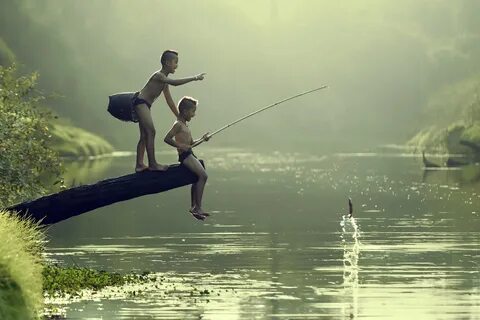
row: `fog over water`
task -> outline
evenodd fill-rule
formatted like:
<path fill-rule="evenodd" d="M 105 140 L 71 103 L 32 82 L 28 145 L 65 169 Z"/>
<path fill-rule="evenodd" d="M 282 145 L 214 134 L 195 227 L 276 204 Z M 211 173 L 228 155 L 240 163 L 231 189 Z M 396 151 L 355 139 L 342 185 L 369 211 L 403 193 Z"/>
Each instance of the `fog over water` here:
<path fill-rule="evenodd" d="M 138 130 L 136 124 L 119 122 L 106 111 L 109 94 L 140 90 L 152 73 L 161 68 L 159 60 L 165 48 L 179 51 L 179 66 L 172 79 L 207 73 L 205 80 L 170 88 L 175 101 L 188 94 L 201 102 L 190 126 L 195 138 L 281 99 L 327 84 L 329 88 L 298 98 L 259 114 L 225 131 L 194 151 L 205 162 L 209 177 L 202 204 L 212 215 L 200 223 L 189 214 L 190 190 L 186 187 L 112 204 L 58 223 L 47 230 L 46 258 L 63 266 L 78 266 L 123 273 L 149 271 L 157 278 L 137 295 L 99 292 L 99 296 L 84 296 L 77 301 L 48 301 L 69 318 L 103 317 L 109 319 L 153 318 L 216 319 L 404 319 L 413 314 L 419 319 L 480 319 L 479 228 L 480 168 L 476 162 L 462 167 L 423 169 L 422 157 L 404 148 L 403 143 L 430 124 L 441 124 L 440 131 L 459 118 L 474 123 L 465 111 L 475 102 L 480 111 L 480 88 L 475 91 L 480 72 L 480 0 L 399 1 L 263 0 L 129 0 L 0 0 L 0 61 L 14 54 L 22 74 L 39 71 L 39 88 L 47 97 L 46 103 L 62 120 L 96 133 L 114 144 L 116 153 L 65 162 L 65 186 L 72 187 L 133 173 Z M 156 156 L 161 164 L 177 162 L 176 151 L 161 141 L 174 119 L 162 95 L 151 108 L 157 131 Z M 441 164 L 449 155 L 427 151 L 427 158 Z M 348 197 L 353 200 L 354 218 L 347 217 Z"/>
<path fill-rule="evenodd" d="M 133 150 L 138 136 L 136 125 L 121 123 L 106 113 L 107 96 L 115 92 L 140 90 L 151 74 L 160 67 L 159 58 L 163 50 L 171 48 L 179 51 L 179 67 L 173 77 L 183 77 L 207 71 L 206 80 L 170 89 L 176 102 L 185 94 L 200 99 L 198 115 L 192 123 L 192 131 L 198 135 L 208 130 L 212 131 L 252 111 L 286 97 L 325 84 L 330 85 L 329 89 L 293 101 L 254 117 L 214 138 L 214 145 L 293 150 L 324 147 L 333 149 L 358 148 L 388 142 L 403 142 L 422 128 L 423 121 L 431 117 L 422 110 L 430 95 L 448 84 L 476 73 L 479 69 L 479 22 L 475 17 L 480 5 L 474 1 L 404 1 L 400 2 L 372 0 L 359 2 L 303 1 L 221 1 L 217 0 L 197 1 L 124 1 L 2 0 L 1 35 L 27 70 L 39 70 L 41 88 L 48 93 L 56 93 L 62 96 L 50 100 L 49 104 L 63 117 L 80 126 L 101 134 L 122 150 Z M 161 96 L 152 108 L 158 134 L 162 136 L 174 119 Z"/>

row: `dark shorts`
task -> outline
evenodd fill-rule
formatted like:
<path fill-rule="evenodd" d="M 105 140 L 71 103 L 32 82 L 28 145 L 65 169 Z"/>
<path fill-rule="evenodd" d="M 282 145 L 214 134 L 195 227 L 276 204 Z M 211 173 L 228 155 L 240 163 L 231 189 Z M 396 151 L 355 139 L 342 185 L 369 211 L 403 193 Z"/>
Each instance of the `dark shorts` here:
<path fill-rule="evenodd" d="M 190 150 L 183 152 L 179 154 L 178 160 L 180 163 L 184 163 L 182 162 L 190 155 L 194 156 L 196 159 L 196 157 L 192 150 L 190 148 Z"/>
<path fill-rule="evenodd" d="M 151 108 L 151 104 L 145 100 L 141 98 L 138 98 L 138 92 L 134 97 L 132 101 L 132 121 L 134 122 L 138 122 L 138 116 L 136 112 L 135 107 L 136 105 L 145 104 L 147 105 L 149 109 Z"/>

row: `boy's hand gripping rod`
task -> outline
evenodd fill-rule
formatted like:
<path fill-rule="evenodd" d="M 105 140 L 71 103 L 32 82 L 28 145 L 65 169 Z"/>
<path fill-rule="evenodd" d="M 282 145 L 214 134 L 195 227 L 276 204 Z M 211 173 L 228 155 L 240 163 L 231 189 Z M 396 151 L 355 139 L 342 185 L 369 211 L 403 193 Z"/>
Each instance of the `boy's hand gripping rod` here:
<path fill-rule="evenodd" d="M 207 136 L 207 140 L 211 138 L 214 135 L 243 120 L 263 111 L 273 107 L 282 103 L 296 98 L 322 89 L 329 87 L 326 85 L 320 87 L 298 94 L 274 103 L 258 110 L 247 115 L 241 118 L 218 129 L 212 133 L 208 135 Z M 192 145 L 192 148 L 197 146 L 205 141 L 205 138 L 202 138 Z"/>

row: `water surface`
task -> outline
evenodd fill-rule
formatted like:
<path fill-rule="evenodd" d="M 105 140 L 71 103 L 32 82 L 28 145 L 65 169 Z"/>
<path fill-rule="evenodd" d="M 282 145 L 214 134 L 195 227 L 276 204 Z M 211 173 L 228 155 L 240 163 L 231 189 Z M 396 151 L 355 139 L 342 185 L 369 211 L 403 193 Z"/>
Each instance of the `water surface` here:
<path fill-rule="evenodd" d="M 206 222 L 200 222 L 189 216 L 189 188 L 183 188 L 122 202 L 81 215 L 52 226 L 49 231 L 48 257 L 64 265 L 77 265 L 123 273 L 149 271 L 155 273 L 157 280 L 153 285 L 136 290 L 136 294 L 126 296 L 105 294 L 94 300 L 83 300 L 65 305 L 67 317 L 74 319 L 403 319 L 414 316 L 418 319 L 480 319 L 480 210 L 478 206 L 480 195 L 479 166 L 471 166 L 458 170 L 423 171 L 420 159 L 400 149 L 380 148 L 371 152 L 330 154 L 264 153 L 238 149 L 200 149 L 197 153 L 206 162 L 209 178 L 203 206 L 214 213 Z M 87 183 L 132 172 L 134 156 L 128 155 L 72 164 L 79 174 L 74 184 Z M 159 153 L 161 162 L 175 162 L 174 153 Z M 349 196 L 353 199 L 354 219 L 346 218 Z"/>

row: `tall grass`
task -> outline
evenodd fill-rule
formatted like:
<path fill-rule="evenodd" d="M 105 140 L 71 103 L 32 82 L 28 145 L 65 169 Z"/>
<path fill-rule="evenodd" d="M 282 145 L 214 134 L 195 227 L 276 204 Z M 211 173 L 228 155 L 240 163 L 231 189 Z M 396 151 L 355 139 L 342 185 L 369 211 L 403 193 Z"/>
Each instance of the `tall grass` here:
<path fill-rule="evenodd" d="M 0 319 L 23 320 L 39 318 L 42 313 L 43 307 L 42 280 L 42 259 L 41 254 L 43 247 L 44 236 L 38 225 L 30 221 L 18 218 L 17 216 L 7 211 L 0 210 Z"/>

